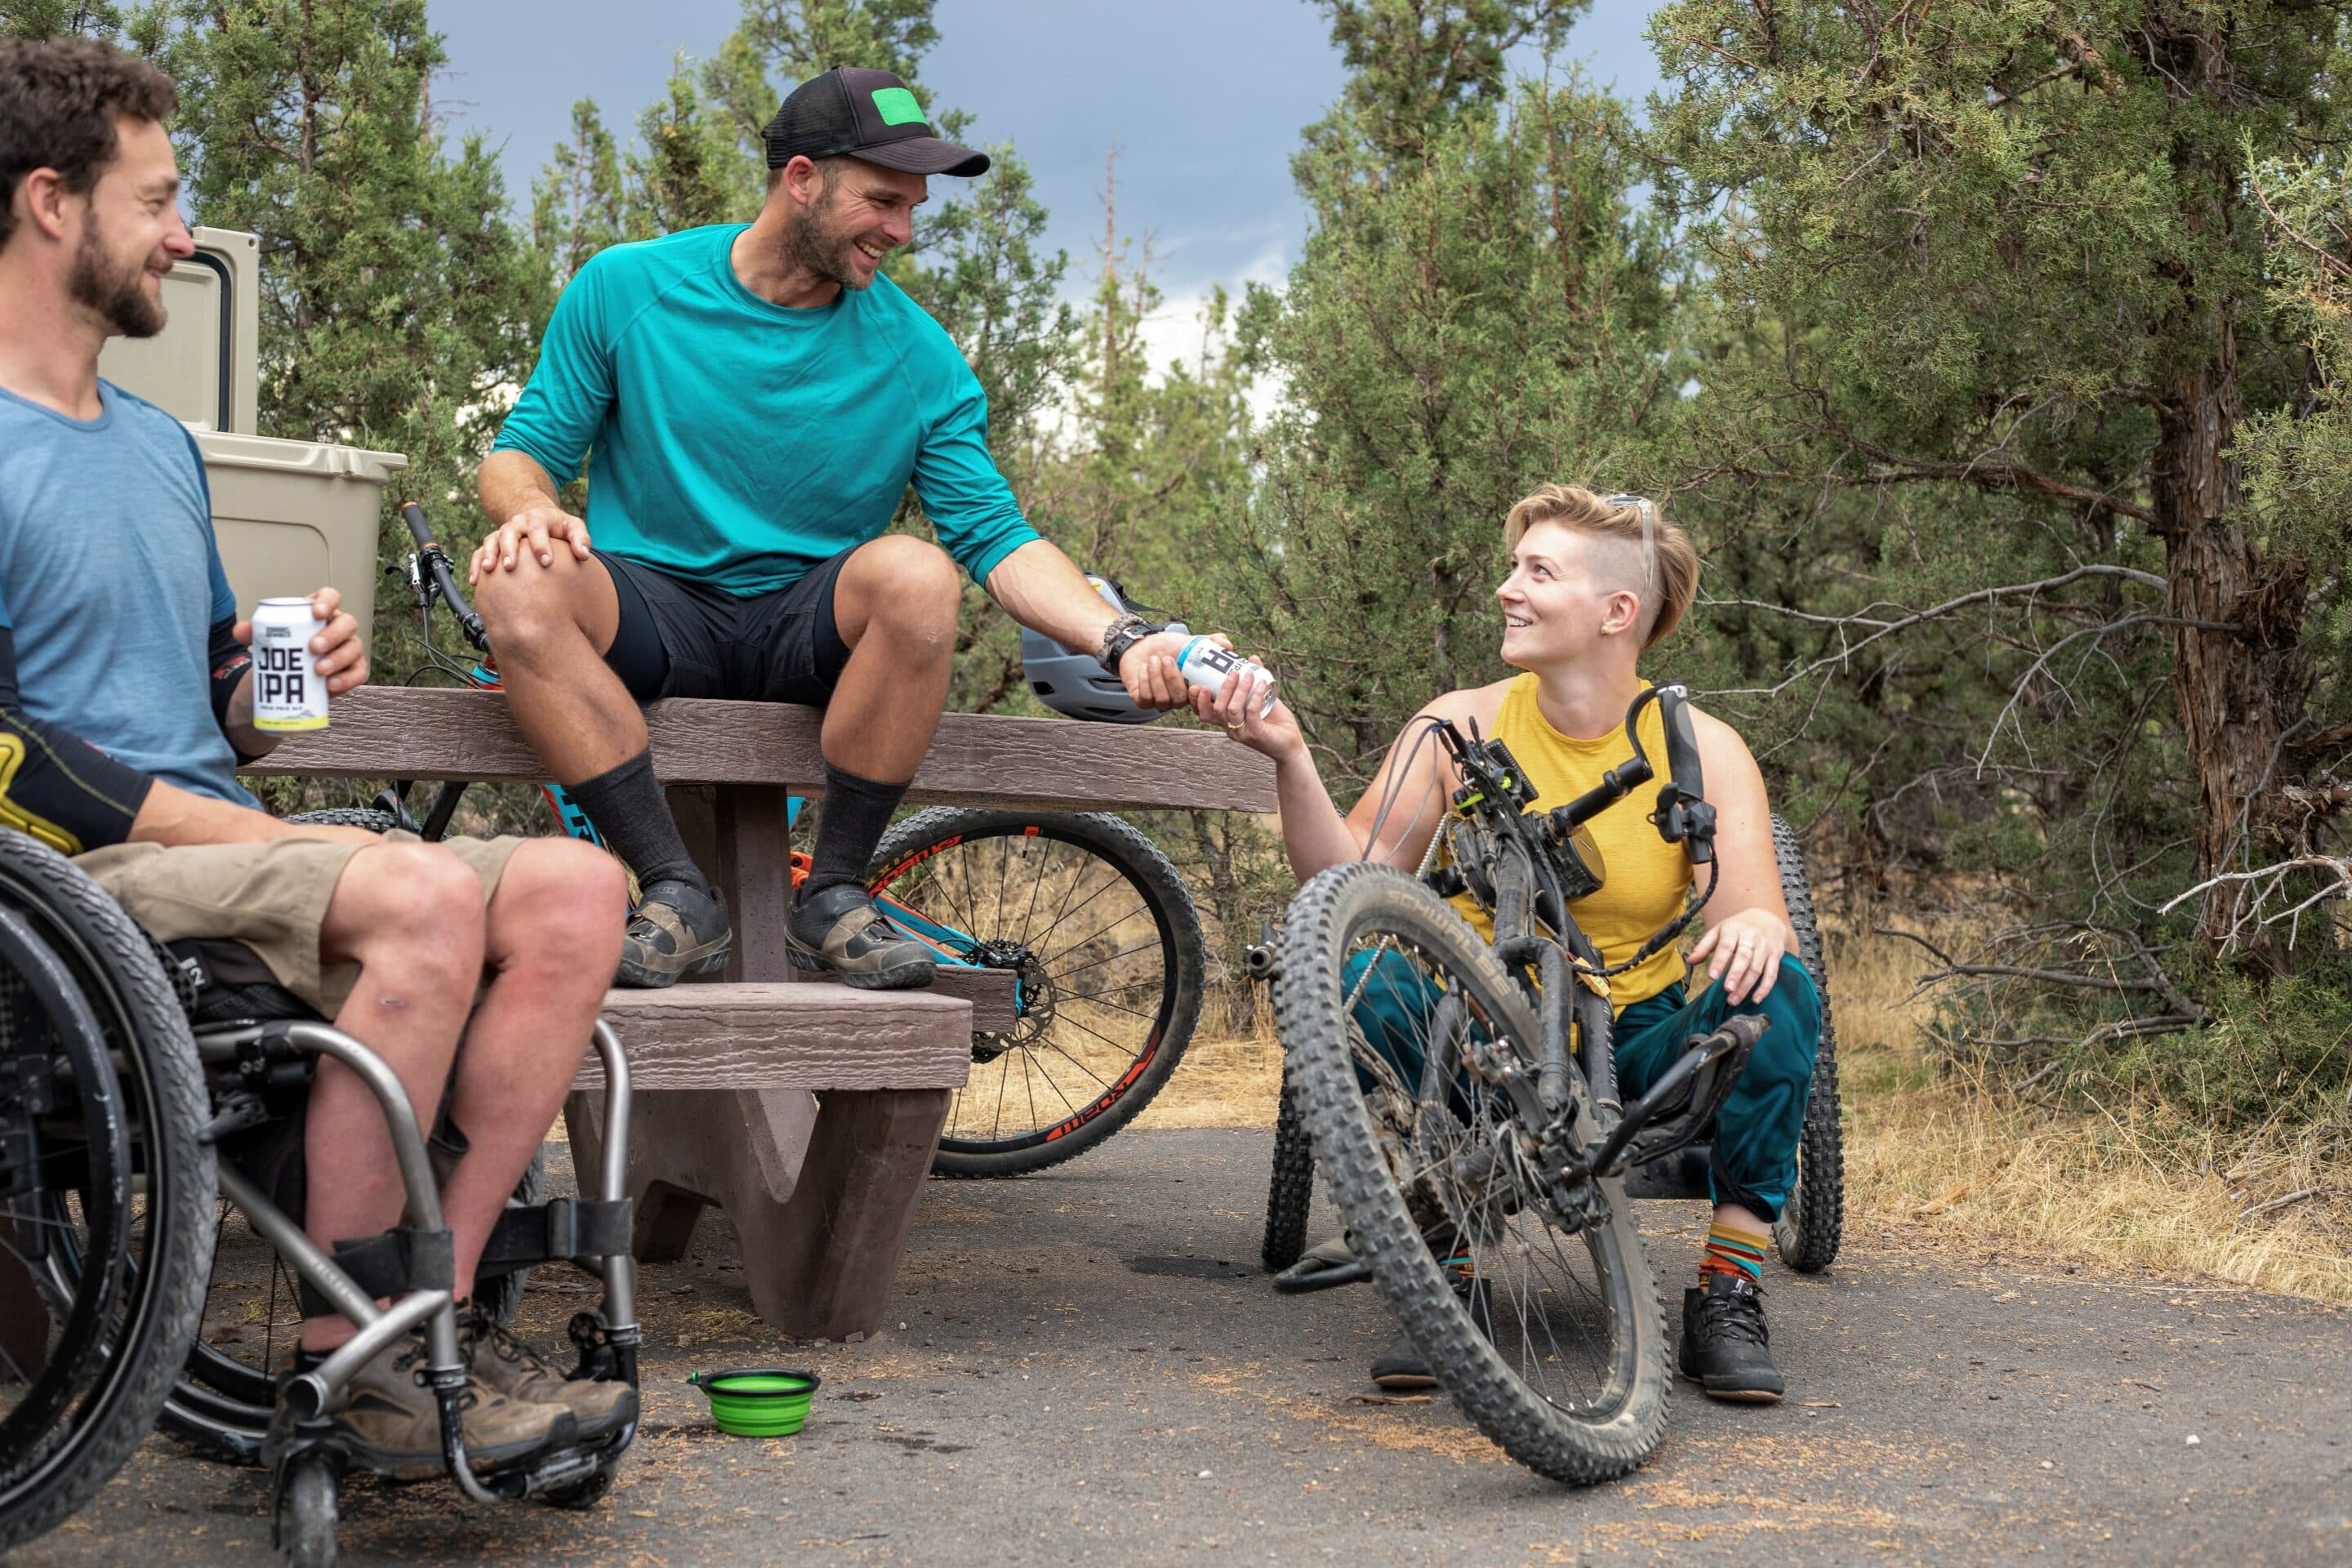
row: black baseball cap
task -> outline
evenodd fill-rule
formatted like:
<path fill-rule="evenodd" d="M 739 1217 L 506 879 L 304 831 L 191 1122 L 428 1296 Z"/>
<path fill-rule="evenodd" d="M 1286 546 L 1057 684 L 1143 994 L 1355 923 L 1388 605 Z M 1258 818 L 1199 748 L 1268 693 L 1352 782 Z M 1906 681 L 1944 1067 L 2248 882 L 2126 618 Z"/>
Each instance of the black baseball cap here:
<path fill-rule="evenodd" d="M 902 172 L 969 177 L 984 174 L 991 165 L 989 156 L 935 136 L 919 102 L 898 75 L 879 69 L 838 67 L 801 84 L 789 95 L 762 132 L 768 168 L 781 168 L 797 155 L 816 159 L 845 154 Z"/>

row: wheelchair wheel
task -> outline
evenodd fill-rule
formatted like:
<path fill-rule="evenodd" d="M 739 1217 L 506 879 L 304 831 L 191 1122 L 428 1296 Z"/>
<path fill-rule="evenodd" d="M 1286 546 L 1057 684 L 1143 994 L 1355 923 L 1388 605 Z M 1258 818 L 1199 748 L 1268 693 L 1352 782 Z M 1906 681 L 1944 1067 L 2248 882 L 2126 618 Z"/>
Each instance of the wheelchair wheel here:
<path fill-rule="evenodd" d="M 1475 931 L 1420 879 L 1388 866 L 1358 862 L 1324 871 L 1303 888 L 1286 920 L 1274 994 L 1280 1038 L 1297 1080 L 1315 1153 L 1355 1251 L 1431 1371 L 1481 1430 L 1516 1460 L 1553 1479 L 1581 1484 L 1613 1479 L 1642 1464 L 1663 1436 L 1668 1400 L 1664 1314 L 1621 1181 L 1597 1183 L 1593 1208 L 1569 1213 L 1526 1142 L 1499 1086 L 1535 1059 L 1538 1024 Z M 1466 1255 L 1466 1279 L 1450 1261 Z"/>
<path fill-rule="evenodd" d="M 1832 1021 L 1822 939 L 1801 847 L 1790 825 L 1775 815 L 1772 820 L 1774 846 L 1790 921 L 1798 934 L 1801 958 L 1812 980 L 1822 1006 L 1820 1040 L 1800 1142 L 1798 1180 L 1774 1228 L 1778 1250 L 1790 1268 L 1809 1273 L 1825 1269 L 1837 1255 L 1842 1238 L 1843 1174 L 1841 1110 Z"/>
<path fill-rule="evenodd" d="M 0 1552 L 58 1525 L 104 1484 L 152 1427 L 195 1328 L 210 1260 L 214 1162 L 195 1138 L 210 1115 L 202 1073 L 177 996 L 146 937 L 102 891 L 57 853 L 16 832 L 0 830 L 0 1142 L 6 1247 L 31 1276 L 51 1312 L 45 1361 L 0 1391 Z"/>

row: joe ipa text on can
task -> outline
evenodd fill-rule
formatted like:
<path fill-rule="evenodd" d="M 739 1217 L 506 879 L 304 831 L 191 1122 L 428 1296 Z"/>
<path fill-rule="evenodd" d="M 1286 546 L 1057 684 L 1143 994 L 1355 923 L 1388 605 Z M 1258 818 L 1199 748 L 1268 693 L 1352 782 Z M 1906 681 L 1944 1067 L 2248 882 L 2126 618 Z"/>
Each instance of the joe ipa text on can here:
<path fill-rule="evenodd" d="M 1261 716 L 1270 711 L 1276 699 L 1274 677 L 1263 666 L 1204 637 L 1195 637 L 1182 647 L 1177 659 L 1179 672 L 1188 683 L 1217 695 L 1229 679 L 1262 680 L 1265 695 L 1260 710 Z"/>
<path fill-rule="evenodd" d="M 268 598 L 259 602 L 253 617 L 251 651 L 255 729 L 271 733 L 321 730 L 329 726 L 329 698 L 325 679 L 319 675 L 310 643 L 326 626 L 315 615 L 309 598 Z"/>

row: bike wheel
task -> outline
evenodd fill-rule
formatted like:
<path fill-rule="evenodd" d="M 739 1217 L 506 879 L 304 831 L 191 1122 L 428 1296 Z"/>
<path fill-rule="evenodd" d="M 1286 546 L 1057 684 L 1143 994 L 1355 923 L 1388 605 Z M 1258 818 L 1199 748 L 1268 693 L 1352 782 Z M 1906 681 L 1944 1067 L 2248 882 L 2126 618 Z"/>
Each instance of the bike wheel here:
<path fill-rule="evenodd" d="M 1204 988 L 1208 956 L 1197 914 L 1175 868 L 1142 833 L 1111 815 L 1035 814 L 946 807 L 925 810 L 895 826 L 877 847 L 869 886 L 892 923 L 938 947 L 946 962 L 1014 972 L 1019 1017 L 1011 1031 L 973 1036 L 971 1079 L 955 1093 L 933 1170 L 950 1177 L 1009 1176 L 1043 1169 L 1091 1149 L 1134 1118 L 1167 1081 L 1190 1041 Z"/>
<path fill-rule="evenodd" d="M 1297 1078 L 1315 1150 L 1355 1250 L 1432 1372 L 1483 1431 L 1519 1462 L 1554 1479 L 1584 1484 L 1620 1476 L 1646 1459 L 1663 1434 L 1668 1394 L 1664 1315 L 1621 1182 L 1600 1183 L 1592 1218 L 1570 1214 L 1559 1201 L 1500 1089 L 1504 1068 L 1534 1070 L 1538 1026 L 1527 1003 L 1469 926 L 1420 880 L 1391 868 L 1356 862 L 1310 880 L 1286 918 L 1275 996 L 1278 1031 Z M 1465 1289 L 1445 1261 L 1466 1252 L 1472 1268 Z"/>
<path fill-rule="evenodd" d="M 1821 1005 L 1820 1040 L 1799 1147 L 1797 1182 L 1774 1228 L 1778 1250 L 1788 1267 L 1801 1272 L 1820 1272 L 1835 1258 L 1842 1240 L 1843 1175 L 1842 1128 L 1834 1035 L 1822 937 L 1800 844 L 1789 825 L 1776 815 L 1772 819 L 1774 846 L 1790 919 L 1798 934 L 1801 959 L 1813 981 Z"/>
<path fill-rule="evenodd" d="M 1297 1086 L 1286 1061 L 1276 1126 L 1265 1226 L 1262 1244 L 1261 1261 L 1268 1272 L 1276 1274 L 1297 1263 L 1304 1252 L 1313 1190 L 1314 1153 Z"/>
<path fill-rule="evenodd" d="M 50 1530 L 99 1490 L 152 1427 L 194 1328 L 209 1262 L 214 1163 L 195 1137 L 210 1113 L 204 1080 L 178 997 L 145 936 L 99 888 L 56 853 L 15 832 L 0 832 L 0 1131 L 6 1134 L 9 1198 L 0 1243 L 27 1272 L 52 1318 L 41 1365 L 16 1368 L 22 1383 L 0 1389 L 0 1552 Z"/>
<path fill-rule="evenodd" d="M 298 824 L 355 826 L 377 834 L 388 833 L 398 825 L 391 813 L 370 807 L 337 807 L 320 809 L 296 814 L 286 818 L 287 822 Z"/>

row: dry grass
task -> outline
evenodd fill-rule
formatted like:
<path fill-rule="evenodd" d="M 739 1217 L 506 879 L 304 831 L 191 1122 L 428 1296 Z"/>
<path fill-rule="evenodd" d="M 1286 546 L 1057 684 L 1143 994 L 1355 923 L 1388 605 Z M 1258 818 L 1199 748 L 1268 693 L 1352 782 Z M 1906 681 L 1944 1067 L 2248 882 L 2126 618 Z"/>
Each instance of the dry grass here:
<path fill-rule="evenodd" d="M 2328 1155 L 2315 1132 L 2226 1141 L 2143 1107 L 2117 1106 L 2084 1112 L 2022 1101 L 1989 1084 L 1956 1081 L 1933 1070 L 1917 1025 L 1924 1004 L 1907 1001 L 1917 955 L 1892 939 L 1832 931 L 1831 972 L 1846 1113 L 1849 1215 L 1861 1231 L 1922 1228 L 1974 1241 L 1990 1237 L 2109 1266 L 2142 1266 L 2163 1276 L 2198 1275 L 2326 1300 L 2352 1302 L 2352 1168 Z M 1281 1055 L 1266 1021 L 1254 1034 L 1195 1041 L 1169 1085 L 1136 1124 L 1144 1127 L 1271 1126 L 1278 1100 Z"/>
<path fill-rule="evenodd" d="M 1983 1082 L 1957 1081 L 1933 1072 L 1916 1021 L 1923 1004 L 1906 1002 L 1917 960 L 1890 939 L 1833 934 L 1831 969 L 1847 1119 L 1848 1210 L 1865 1226 L 1919 1225 L 1971 1237 L 1991 1235 L 2107 1264 L 2143 1266 L 2162 1275 L 2201 1274 L 2255 1287 L 2335 1300 L 2352 1300 L 2352 1170 L 2326 1155 L 2315 1131 L 2225 1140 L 2147 1106 L 2120 1105 L 2083 1111 L 2023 1101 Z M 2319 1194 L 2265 1209 L 2261 1206 L 2303 1192 Z"/>
<path fill-rule="evenodd" d="M 1144 1128 L 1272 1127 L 1276 1116 L 1281 1078 L 1281 1051 L 1272 1028 L 1270 1010 L 1260 1007 L 1256 1030 L 1248 1034 L 1227 1033 L 1216 1038 L 1196 1037 L 1171 1079 L 1133 1125 Z M 1204 1012 L 1220 1012 L 1213 1000 Z"/>

